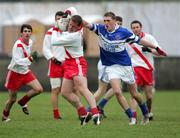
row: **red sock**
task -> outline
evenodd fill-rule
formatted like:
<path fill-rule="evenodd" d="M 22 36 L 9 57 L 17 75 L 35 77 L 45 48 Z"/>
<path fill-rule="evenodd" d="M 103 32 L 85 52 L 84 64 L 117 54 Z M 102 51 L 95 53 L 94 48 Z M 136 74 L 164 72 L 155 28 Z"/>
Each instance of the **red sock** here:
<path fill-rule="evenodd" d="M 87 115 L 87 111 L 86 110 L 83 106 L 77 109 L 77 111 L 79 116 L 83 116 Z"/>
<path fill-rule="evenodd" d="M 24 106 L 31 98 L 26 95 L 25 96 L 21 98 L 18 102 L 21 106 Z"/>
<path fill-rule="evenodd" d="M 58 109 L 55 109 L 53 110 L 54 118 L 58 118 L 57 119 L 60 117 L 59 110 Z"/>
<path fill-rule="evenodd" d="M 9 116 L 9 111 L 5 111 L 4 109 L 3 114 L 6 118 L 7 117 Z"/>
<path fill-rule="evenodd" d="M 91 111 L 92 115 L 97 114 L 99 113 L 98 109 L 95 107 L 96 108 L 91 108 Z"/>
<path fill-rule="evenodd" d="M 133 117 L 136 118 L 137 121 L 137 112 L 135 112 L 137 111 L 133 112 Z"/>

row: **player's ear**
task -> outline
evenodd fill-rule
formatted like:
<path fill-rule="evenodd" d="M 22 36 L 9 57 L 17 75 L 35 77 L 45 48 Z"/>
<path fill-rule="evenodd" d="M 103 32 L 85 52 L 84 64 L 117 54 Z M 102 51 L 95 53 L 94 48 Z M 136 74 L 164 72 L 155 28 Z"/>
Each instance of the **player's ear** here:
<path fill-rule="evenodd" d="M 81 30 L 83 28 L 83 24 L 83 23 L 79 25 L 81 26 L 79 26 L 77 31 Z"/>

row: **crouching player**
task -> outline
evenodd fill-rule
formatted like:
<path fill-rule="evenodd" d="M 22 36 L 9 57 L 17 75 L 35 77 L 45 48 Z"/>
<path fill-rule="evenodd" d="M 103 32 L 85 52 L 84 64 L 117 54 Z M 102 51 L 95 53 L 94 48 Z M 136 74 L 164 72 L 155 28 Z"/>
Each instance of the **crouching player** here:
<path fill-rule="evenodd" d="M 10 63 L 8 67 L 8 71 L 6 79 L 5 86 L 8 89 L 9 93 L 9 97 L 5 105 L 2 116 L 2 122 L 6 122 L 10 121 L 9 115 L 11 109 L 17 98 L 17 92 L 20 87 L 24 85 L 29 85 L 32 89 L 27 92 L 26 95 L 21 98 L 18 102 L 18 103 L 22 108 L 22 110 L 27 116 L 29 113 L 27 106 L 27 102 L 33 97 L 39 94 L 43 91 L 43 89 L 40 83 L 35 76 L 31 71 L 29 68 L 29 65 L 38 58 L 38 53 L 36 52 L 31 53 L 32 45 L 32 41 L 30 37 L 32 33 L 32 26 L 28 24 L 23 24 L 21 27 L 21 38 L 18 39 L 15 43 L 12 50 L 12 58 Z"/>

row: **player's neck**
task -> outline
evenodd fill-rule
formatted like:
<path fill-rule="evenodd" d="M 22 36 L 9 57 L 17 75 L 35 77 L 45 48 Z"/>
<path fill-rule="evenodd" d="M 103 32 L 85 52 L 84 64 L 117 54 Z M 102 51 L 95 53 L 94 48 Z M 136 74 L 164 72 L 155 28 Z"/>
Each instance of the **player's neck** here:
<path fill-rule="evenodd" d="M 27 39 L 22 37 L 20 38 L 21 42 L 22 42 L 27 45 L 29 45 L 29 39 Z"/>

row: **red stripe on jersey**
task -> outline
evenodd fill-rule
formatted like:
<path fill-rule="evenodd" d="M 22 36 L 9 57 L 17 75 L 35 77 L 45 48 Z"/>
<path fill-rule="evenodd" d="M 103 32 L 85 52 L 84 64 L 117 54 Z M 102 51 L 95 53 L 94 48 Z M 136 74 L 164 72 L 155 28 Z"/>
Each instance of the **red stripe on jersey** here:
<path fill-rule="evenodd" d="M 153 70 L 153 68 L 149 61 L 147 59 L 138 49 L 139 48 L 135 48 L 137 47 L 133 44 L 130 44 L 130 45 L 134 50 L 141 58 L 146 64 L 149 68 L 151 70 Z"/>
<path fill-rule="evenodd" d="M 17 47 L 23 47 L 23 45 L 21 44 L 17 44 Z"/>
<path fill-rule="evenodd" d="M 23 39 L 24 38 L 19 38 L 20 41 L 27 46 L 29 45 L 29 39 L 28 42 L 24 42 Z"/>
<path fill-rule="evenodd" d="M 53 31 L 62 32 L 59 28 L 55 27 L 53 27 Z"/>
<path fill-rule="evenodd" d="M 47 32 L 46 35 L 52 35 L 52 32 Z"/>
<path fill-rule="evenodd" d="M 139 36 L 141 38 L 145 36 L 145 33 L 143 32 L 141 32 Z"/>
<path fill-rule="evenodd" d="M 24 57 L 28 57 L 27 53 L 24 48 L 22 44 L 17 44 L 17 47 L 21 47 L 24 55 Z"/>
<path fill-rule="evenodd" d="M 71 60 L 73 58 L 70 54 L 66 49 L 67 48 L 64 48 L 67 55 Z"/>

